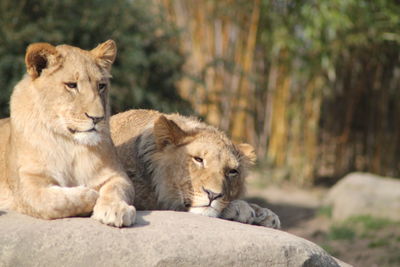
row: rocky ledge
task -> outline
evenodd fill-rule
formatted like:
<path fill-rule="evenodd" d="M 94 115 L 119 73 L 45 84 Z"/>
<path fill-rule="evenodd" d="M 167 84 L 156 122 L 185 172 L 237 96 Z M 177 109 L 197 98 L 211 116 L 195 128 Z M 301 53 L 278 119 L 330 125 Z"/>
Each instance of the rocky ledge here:
<path fill-rule="evenodd" d="M 49 221 L 41 220 L 8 211 L 0 211 L 0 266 L 192 266 L 325 266 L 350 266 L 327 254 L 322 248 L 308 241 L 282 231 L 270 229 L 180 212 L 164 211 L 146 211 L 138 212 L 137 224 L 133 227 L 120 229 L 103 225 L 90 218 L 71 218 Z"/>

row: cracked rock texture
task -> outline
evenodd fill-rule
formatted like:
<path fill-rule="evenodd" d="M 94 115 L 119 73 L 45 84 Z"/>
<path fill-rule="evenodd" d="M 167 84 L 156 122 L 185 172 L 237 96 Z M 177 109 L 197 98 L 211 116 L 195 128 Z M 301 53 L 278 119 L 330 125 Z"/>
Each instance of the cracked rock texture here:
<path fill-rule="evenodd" d="M 0 211 L 0 266 L 127 266 L 231 266 L 322 266 L 326 267 L 335 266 L 350 266 L 327 254 L 322 248 L 306 240 L 281 231 L 238 223 L 181 212 L 165 211 L 139 211 L 136 226 L 129 228 L 115 228 L 103 225 L 90 218 L 71 218 L 48 221 L 37 219 L 9 211 Z"/>

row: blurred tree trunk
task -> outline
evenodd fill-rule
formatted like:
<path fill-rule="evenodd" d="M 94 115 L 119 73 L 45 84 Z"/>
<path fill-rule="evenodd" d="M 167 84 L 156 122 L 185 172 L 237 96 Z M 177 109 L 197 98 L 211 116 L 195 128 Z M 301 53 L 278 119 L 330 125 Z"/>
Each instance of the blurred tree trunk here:
<path fill-rule="evenodd" d="M 255 103 L 253 98 L 254 84 L 249 81 L 249 76 L 252 70 L 257 37 L 258 25 L 260 13 L 260 0 L 255 0 L 253 4 L 248 30 L 247 42 L 244 49 L 243 58 L 241 61 L 242 70 L 245 75 L 242 75 L 236 104 L 234 104 L 236 111 L 233 115 L 232 120 L 231 132 L 234 139 L 242 141 L 246 140 L 254 145 L 255 143 L 255 135 L 254 130 L 253 117 L 250 111 L 251 107 Z"/>
<path fill-rule="evenodd" d="M 275 166 L 282 167 L 286 162 L 286 157 L 288 141 L 289 136 L 287 135 L 289 126 L 287 116 L 288 116 L 287 111 L 289 104 L 291 80 L 289 73 L 288 66 L 283 63 L 278 63 L 277 79 L 274 90 L 271 93 L 273 108 L 271 111 L 271 129 L 269 135 L 268 157 Z M 279 58 L 283 61 L 285 61 L 285 57 L 287 57 L 287 53 L 281 51 Z"/>
<path fill-rule="evenodd" d="M 171 20 L 184 29 L 181 40 L 181 45 L 183 52 L 189 56 L 185 68 L 189 78 L 182 80 L 179 85 L 182 96 L 190 101 L 198 112 L 210 123 L 219 127 L 224 130 L 229 132 L 236 141 L 247 141 L 255 145 L 255 139 L 254 124 L 252 112 L 254 83 L 251 78 L 254 61 L 254 53 L 256 45 L 260 12 L 260 0 L 255 0 L 241 3 L 231 0 L 212 1 L 208 0 L 203 1 L 189 0 L 161 0 L 162 4 L 167 10 Z"/>

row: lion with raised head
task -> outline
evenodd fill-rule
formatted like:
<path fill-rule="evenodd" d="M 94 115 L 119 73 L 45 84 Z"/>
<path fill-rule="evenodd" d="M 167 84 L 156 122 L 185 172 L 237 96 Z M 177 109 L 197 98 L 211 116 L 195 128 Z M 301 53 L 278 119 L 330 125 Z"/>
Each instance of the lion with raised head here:
<path fill-rule="evenodd" d="M 13 91 L 10 104 L 10 118 L 0 120 L 0 208 L 15 210 L 38 218 L 52 219 L 93 213 L 92 217 L 103 223 L 118 227 L 131 225 L 135 222 L 136 210 L 131 204 L 134 194 L 133 186 L 119 162 L 110 136 L 109 125 L 110 114 L 108 97 L 110 84 L 110 70 L 116 56 L 116 46 L 114 41 L 109 40 L 88 51 L 66 45 L 53 46 L 47 43 L 36 43 L 28 46 L 25 58 L 27 74 L 16 86 Z"/>
<path fill-rule="evenodd" d="M 111 127 L 111 134 L 117 149 L 118 156 L 128 175 L 133 181 L 136 193 L 134 203 L 137 209 L 144 210 L 154 210 L 158 209 L 187 211 L 212 217 L 219 217 L 240 222 L 276 228 L 280 227 L 279 218 L 270 210 L 239 200 L 244 191 L 245 179 L 249 168 L 254 162 L 256 158 L 253 148 L 247 144 L 236 145 L 221 131 L 196 119 L 175 114 L 166 115 L 152 110 L 132 110 L 112 116 L 110 123 Z"/>

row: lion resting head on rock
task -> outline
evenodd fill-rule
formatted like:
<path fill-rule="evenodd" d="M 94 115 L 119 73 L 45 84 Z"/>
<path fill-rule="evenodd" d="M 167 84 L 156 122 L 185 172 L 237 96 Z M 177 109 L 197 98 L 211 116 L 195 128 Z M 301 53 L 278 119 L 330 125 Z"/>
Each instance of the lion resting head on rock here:
<path fill-rule="evenodd" d="M 111 131 L 118 155 L 128 175 L 134 183 L 136 194 L 134 204 L 139 209 L 161 209 L 187 211 L 212 217 L 217 217 L 278 228 L 280 224 L 278 217 L 267 209 L 263 209 L 253 204 L 238 200 L 243 195 L 245 180 L 249 167 L 254 164 L 256 157 L 252 146 L 245 144 L 236 145 L 221 131 L 196 119 L 175 114 L 168 115 L 150 110 L 133 110 L 115 115 L 111 118 Z"/>
<path fill-rule="evenodd" d="M 54 46 L 47 43 L 36 43 L 28 47 L 25 58 L 27 74 L 15 87 L 10 102 L 10 119 L 5 119 L 0 124 L 0 159 L 5 159 L 0 162 L 0 208 L 8 208 L 37 217 L 49 219 L 73 216 L 93 212 L 93 218 L 107 224 L 120 227 L 133 224 L 135 217 L 135 208 L 129 205 L 134 195 L 133 186 L 120 165 L 109 132 L 109 108 L 108 101 L 110 70 L 116 56 L 116 46 L 114 41 L 109 40 L 88 51 L 76 47 L 65 45 Z"/>

